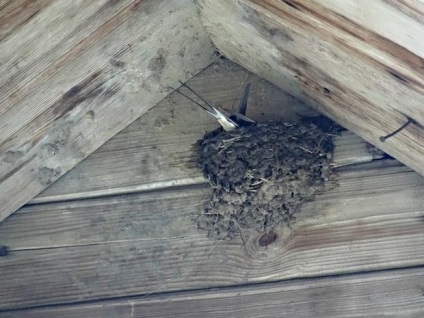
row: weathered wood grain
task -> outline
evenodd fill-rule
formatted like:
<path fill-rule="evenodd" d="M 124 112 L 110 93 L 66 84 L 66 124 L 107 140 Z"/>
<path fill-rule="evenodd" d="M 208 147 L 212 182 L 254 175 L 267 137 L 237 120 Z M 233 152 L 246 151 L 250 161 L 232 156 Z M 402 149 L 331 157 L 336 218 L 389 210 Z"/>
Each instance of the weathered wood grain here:
<path fill-rule="evenodd" d="M 20 0 L 11 1 L 5 0 L 0 1 L 0 41 L 6 38 L 16 32 L 32 19 L 36 17 L 42 10 L 51 4 L 52 0 L 34 0 L 36 1 Z"/>
<path fill-rule="evenodd" d="M 413 18 L 406 10 L 406 6 L 416 14 L 422 14 L 418 1 L 403 1 L 399 4 L 404 10 L 393 7 L 394 1 L 373 1 L 372 5 L 367 2 L 332 0 L 323 4 L 317 1 L 299 0 L 282 1 L 272 0 L 233 0 L 229 1 L 199 0 L 199 6 L 205 25 L 218 49 L 231 59 L 272 82 L 295 96 L 307 101 L 316 108 L 334 119 L 347 128 L 417 171 L 424 175 L 424 108 L 424 53 L 421 38 L 424 22 Z M 379 138 L 399 128 L 410 118 L 415 122 L 383 144 Z M 382 12 L 390 13 L 389 19 Z M 388 36 L 396 28 L 396 33 Z"/>
<path fill-rule="evenodd" d="M 151 0 L 121 1 L 74 1 L 60 0 L 56 1 L 3 1 L 0 10 L 1 23 L 0 44 L 0 188 L 0 221 L 32 198 L 167 95 L 170 91 L 168 86 L 186 80 L 211 63 L 213 48 L 200 22 L 194 1 L 189 0 L 155 1 Z"/>
<path fill-rule="evenodd" d="M 160 296 L 140 297 L 104 302 L 100 302 L 68 306 L 61 306 L 0 313 L 2 318 L 30 318 L 47 317 L 51 318 L 84 317 L 100 318 L 109 316 L 126 318 L 149 317 L 211 317 L 216 318 L 223 317 L 259 317 L 316 318 L 381 317 L 418 318 L 424 316 L 424 299 L 423 295 L 424 281 L 424 274 L 423 269 L 411 269 L 378 273 L 354 275 L 265 284 L 257 286 L 236 287 L 206 291 L 194 291 Z"/>
<path fill-rule="evenodd" d="M 332 166 L 339 167 L 355 164 L 370 162 L 374 160 L 383 158 L 384 154 L 377 149 L 371 149 L 372 146 L 356 135 L 348 131 L 345 131 L 340 134 L 341 135 L 334 138 L 334 146 L 335 146 Z"/>
<path fill-rule="evenodd" d="M 1 310 L 53 304 L 60 304 L 99 299 L 201 288 L 205 288 L 347 273 L 424 265 L 424 251 L 421 246 L 424 239 L 424 178 L 395 161 L 379 162 L 342 169 L 334 183 L 327 192 L 305 205 L 291 229 L 276 229 L 277 241 L 265 248 L 258 245 L 259 237 L 247 229 L 243 230 L 244 245 L 241 239 L 229 242 L 208 240 L 197 228 L 194 219 L 209 191 L 207 187 L 181 188 L 177 190 L 58 203 L 43 204 L 24 207 L 0 225 L 0 242 L 10 247 L 10 254 L 0 259 L 0 271 L 2 275 Z"/>
<path fill-rule="evenodd" d="M 192 147 L 205 133 L 217 127 L 217 122 L 200 108 L 192 104 L 177 93 L 173 93 L 109 141 L 59 180 L 33 199 L 30 203 L 38 203 L 97 197 L 108 195 L 124 194 L 184 185 L 197 184 L 206 182 L 199 171 L 192 166 L 196 159 Z M 243 84 L 247 82 L 252 82 L 248 111 L 248 115 L 259 121 L 276 120 L 296 121 L 303 116 L 313 116 L 317 113 L 292 96 L 282 91 L 270 83 L 256 76 L 239 66 L 226 60 L 221 61 L 209 67 L 190 80 L 188 84 L 201 94 L 229 111 L 234 104 L 238 103 Z M 354 163 L 368 162 L 381 156 L 369 153 L 365 142 L 351 133 L 345 131 L 341 136 L 335 138 L 334 166 L 341 166 Z"/>
<path fill-rule="evenodd" d="M 91 245 L 138 240 L 154 241 L 163 239 L 182 238 L 186 236 L 201 237 L 203 233 L 196 230 L 196 225 L 192 220 L 200 210 L 202 203 L 206 198 L 210 188 L 206 185 L 201 185 L 177 190 L 120 196 L 115 196 L 108 198 L 99 198 L 87 200 L 79 200 L 68 202 L 43 204 L 31 206 L 25 206 L 17 211 L 14 216 L 2 223 L 0 227 L 0 242 L 8 246 L 13 251 L 58 247 Z"/>
<path fill-rule="evenodd" d="M 378 0 L 370 2 L 330 0 L 319 3 L 321 6 L 330 12 L 359 26 L 357 37 L 365 36 L 364 40 L 371 40 L 373 45 L 377 46 L 381 49 L 403 59 L 409 57 L 417 63 L 419 68 L 420 58 L 424 58 L 424 45 L 422 40 L 422 35 L 424 31 L 424 5 L 422 1 L 412 0 Z M 404 53 L 401 57 L 398 53 Z"/>

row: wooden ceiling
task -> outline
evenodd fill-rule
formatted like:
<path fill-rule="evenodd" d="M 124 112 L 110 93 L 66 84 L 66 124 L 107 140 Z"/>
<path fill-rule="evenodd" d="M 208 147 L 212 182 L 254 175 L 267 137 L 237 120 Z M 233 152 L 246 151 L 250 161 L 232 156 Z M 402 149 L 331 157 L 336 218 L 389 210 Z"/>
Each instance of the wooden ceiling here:
<path fill-rule="evenodd" d="M 306 0 L 198 0 L 74 1 L 61 0 L 53 1 L 46 0 L 28 1 L 6 1 L 1 8 L 0 47 L 0 221 L 5 218 L 42 191 L 167 95 L 179 80 L 185 81 L 211 63 L 215 46 L 226 56 L 306 102 L 415 170 L 424 175 L 424 62 L 423 21 L 424 7 L 420 1 L 406 0 L 400 1 L 378 0 L 374 1 L 336 0 L 317 2 Z M 411 124 L 383 143 L 381 137 L 389 134 L 408 122 Z"/>

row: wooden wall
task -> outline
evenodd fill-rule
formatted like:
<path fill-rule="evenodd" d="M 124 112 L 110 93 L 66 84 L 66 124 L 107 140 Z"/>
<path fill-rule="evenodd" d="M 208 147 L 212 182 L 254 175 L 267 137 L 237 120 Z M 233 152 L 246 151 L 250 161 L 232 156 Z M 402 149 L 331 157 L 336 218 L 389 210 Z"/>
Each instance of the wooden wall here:
<path fill-rule="evenodd" d="M 0 221 L 32 198 L 167 95 L 170 91 L 168 86 L 188 79 L 211 63 L 213 48 L 201 24 L 195 3 L 191 0 L 124 0 L 120 1 L 98 0 L 91 1 L 45 0 L 27 1 L 1 1 L 0 11 Z"/>
<path fill-rule="evenodd" d="M 360 139 L 348 132 L 336 138 L 334 163 L 339 169 L 325 192 L 303 206 L 292 228 L 276 228 L 277 240 L 265 248 L 259 243 L 261 234 L 243 228 L 243 238 L 219 241 L 208 239 L 206 233 L 197 229 L 195 220 L 202 209 L 202 203 L 210 194 L 210 187 L 193 164 L 194 157 L 191 147 L 204 133 L 217 127 L 218 123 L 201 109 L 174 92 L 110 140 L 28 205 L 22 208 L 0 224 L 0 244 L 8 247 L 9 254 L 0 258 L 0 317 L 35 318 L 96 317 L 282 317 L 293 318 L 424 317 L 424 267 L 424 178 L 396 161 L 387 159 L 377 160 Z M 310 112 L 302 103 L 234 64 L 226 62 L 211 66 L 189 81 L 189 85 L 206 97 L 229 110 L 246 80 L 253 83 L 247 114 L 260 121 L 266 118 L 294 119 Z M 266 105 L 261 110 L 255 109 L 254 104 Z"/>
<path fill-rule="evenodd" d="M 422 1 L 414 0 L 393 1 L 389 0 L 366 1 L 346 0 L 313 1 L 307 0 L 198 0 L 203 20 L 214 43 L 220 51 L 231 59 L 294 95 L 308 102 L 352 131 L 424 175 L 424 57 L 424 6 Z M 379 138 L 396 130 L 409 120 L 413 123 L 392 138 L 382 142 Z"/>

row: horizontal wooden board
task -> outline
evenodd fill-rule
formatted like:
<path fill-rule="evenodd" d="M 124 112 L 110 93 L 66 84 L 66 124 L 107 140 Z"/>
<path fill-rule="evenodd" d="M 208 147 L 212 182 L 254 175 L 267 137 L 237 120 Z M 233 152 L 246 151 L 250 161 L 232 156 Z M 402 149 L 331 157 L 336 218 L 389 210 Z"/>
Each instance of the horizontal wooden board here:
<path fill-rule="evenodd" d="M 424 28 L 420 1 L 373 1 L 372 6 L 365 2 L 350 0 L 331 0 L 322 5 L 319 1 L 299 0 L 217 0 L 199 0 L 198 4 L 205 24 L 215 45 L 226 56 L 299 98 L 306 100 L 314 107 L 365 139 L 417 171 L 424 175 L 424 114 L 422 106 L 424 102 L 424 57 L 421 35 Z M 395 131 L 410 119 L 414 120 L 411 125 L 395 136 L 382 143 L 379 138 Z"/>
<path fill-rule="evenodd" d="M 39 203 L 131 193 L 177 186 L 205 183 L 201 173 L 192 166 L 196 159 L 192 147 L 206 132 L 218 127 L 217 122 L 197 106 L 189 102 L 177 93 L 173 93 L 128 127 L 113 138 L 55 183 L 30 202 Z M 230 110 L 234 104 L 238 104 L 243 85 L 248 82 L 252 83 L 248 111 L 249 116 L 259 121 L 280 120 L 297 121 L 300 117 L 317 115 L 317 113 L 292 96 L 282 91 L 270 83 L 254 75 L 243 68 L 227 60 L 222 60 L 209 67 L 190 80 L 188 84 L 203 96 L 225 109 Z M 335 138 L 335 150 L 334 165 L 339 166 L 355 163 L 366 162 L 382 157 L 381 155 L 370 153 L 365 142 L 352 133 L 344 132 L 341 136 Z"/>
<path fill-rule="evenodd" d="M 46 317 L 53 318 L 90 317 L 94 318 L 107 317 L 172 317 L 209 317 L 213 318 L 226 317 L 254 317 L 321 318 L 380 317 L 419 318 L 424 316 L 424 269 L 411 269 L 376 273 L 314 279 L 308 279 L 288 282 L 202 291 L 197 291 L 159 296 L 143 297 L 68 306 L 60 306 L 0 313 L 1 318 L 37 318 Z"/>
<path fill-rule="evenodd" d="M 324 194 L 317 197 L 315 201 L 305 204 L 294 227 L 277 230 L 277 241 L 265 248 L 258 244 L 259 237 L 247 230 L 243 231 L 244 245 L 241 239 L 230 241 L 215 241 L 207 239 L 204 233 L 197 230 L 194 220 L 209 190 L 205 187 L 193 187 L 176 190 L 67 202 L 36 205 L 24 207 L 0 225 L 0 242 L 10 247 L 10 255 L 0 258 L 0 271 L 2 275 L 1 310 L 163 292 L 265 282 L 294 278 L 299 278 L 424 265 L 424 253 L 422 245 L 424 238 L 424 178 L 395 161 L 380 161 L 342 169 L 334 182 Z"/>
<path fill-rule="evenodd" d="M 34 1 L 3 1 L 0 7 L 1 24 L 0 41 L 0 145 L 0 221 L 32 198 L 171 92 L 167 85 L 176 85 L 179 79 L 185 81 L 211 63 L 213 47 L 201 24 L 194 0 L 135 0 L 112 1 L 106 0 L 84 1 L 59 0 L 55 1 L 38 0 Z"/>

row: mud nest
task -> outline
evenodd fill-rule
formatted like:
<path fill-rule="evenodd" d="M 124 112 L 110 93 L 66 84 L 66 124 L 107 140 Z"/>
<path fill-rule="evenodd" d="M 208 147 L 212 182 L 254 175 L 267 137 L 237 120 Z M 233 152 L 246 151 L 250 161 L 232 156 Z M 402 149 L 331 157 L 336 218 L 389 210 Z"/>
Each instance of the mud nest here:
<path fill-rule="evenodd" d="M 231 239 L 247 230 L 261 233 L 265 233 L 277 226 L 290 225 L 302 203 L 312 199 L 315 195 L 323 190 L 325 181 L 329 179 L 331 172 L 330 163 L 333 151 L 333 143 L 332 139 L 335 129 L 323 130 L 312 123 L 297 123 L 273 122 L 238 129 L 228 133 L 220 129 L 207 133 L 196 145 L 199 166 L 212 186 L 213 192 L 204 205 L 203 212 L 198 220 L 198 227 L 208 231 L 210 237 Z"/>

